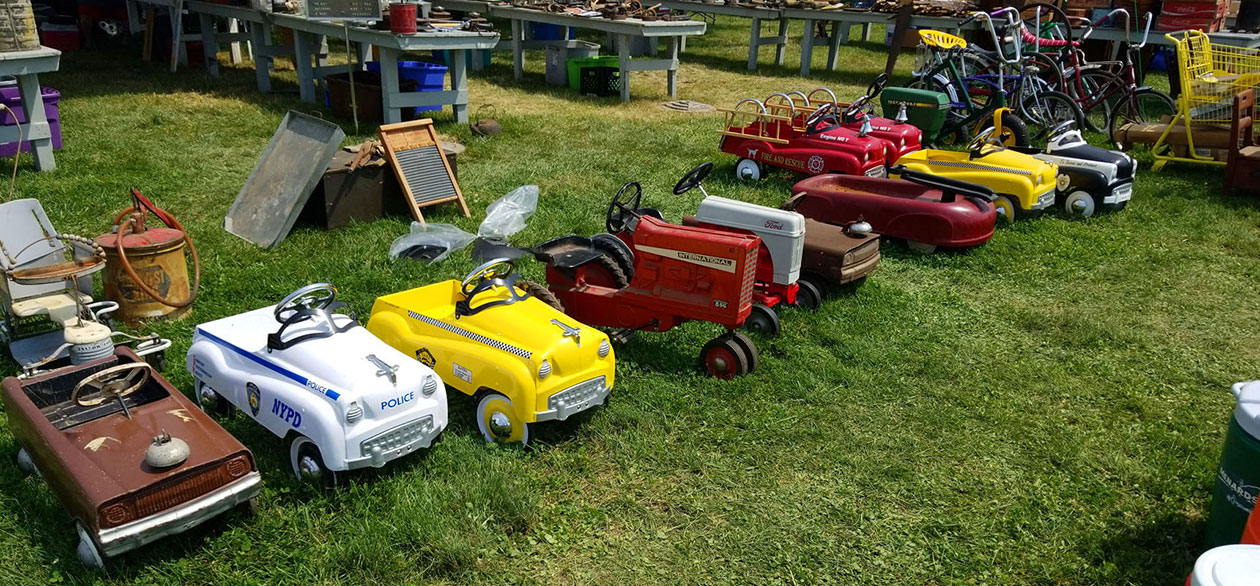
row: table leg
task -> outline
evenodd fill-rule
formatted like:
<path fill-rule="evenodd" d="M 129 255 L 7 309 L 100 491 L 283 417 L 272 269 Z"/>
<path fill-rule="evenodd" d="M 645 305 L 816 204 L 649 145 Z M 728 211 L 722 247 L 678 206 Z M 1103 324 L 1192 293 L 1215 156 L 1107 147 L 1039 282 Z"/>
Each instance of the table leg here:
<path fill-rule="evenodd" d="M 630 49 L 631 37 L 627 34 L 616 34 L 616 40 L 619 62 L 619 69 L 621 98 L 624 103 L 630 101 L 630 72 L 629 68 L 630 58 Z"/>
<path fill-rule="evenodd" d="M 133 35 L 140 33 L 143 29 L 143 25 L 139 17 L 139 9 L 136 0 L 126 0 L 125 6 L 128 22 L 128 31 Z"/>
<path fill-rule="evenodd" d="M 382 106 L 383 117 L 386 124 L 401 122 L 401 108 L 393 107 L 393 99 L 399 92 L 399 82 L 397 66 L 398 54 L 396 49 L 379 46 L 379 51 L 381 84 Z M 456 72 L 452 71 L 453 79 Z M 456 58 L 452 58 L 453 65 Z"/>
<path fill-rule="evenodd" d="M 363 70 L 367 62 L 371 60 L 371 55 L 372 45 L 368 43 L 356 43 L 358 70 Z"/>
<path fill-rule="evenodd" d="M 327 66 L 329 63 L 328 59 L 329 51 L 327 40 L 327 36 L 323 35 L 317 35 L 318 43 L 314 44 L 318 47 L 318 51 L 316 54 L 316 65 L 320 67 Z"/>
<path fill-rule="evenodd" d="M 862 41 L 870 41 L 872 33 L 872 23 L 866 23 L 862 25 Z"/>
<path fill-rule="evenodd" d="M 52 171 L 56 168 L 50 132 L 37 74 L 19 74 L 17 77 L 21 104 L 27 118 L 26 131 L 27 135 L 42 134 L 43 138 L 29 139 L 34 157 L 36 170 L 41 171 Z"/>
<path fill-rule="evenodd" d="M 315 49 L 315 35 L 302 31 L 294 30 L 294 46 L 295 52 L 294 59 L 299 88 L 299 98 L 305 102 L 315 102 L 315 83 L 312 64 L 312 55 Z M 384 64 L 382 64 L 382 72 L 384 75 Z"/>
<path fill-rule="evenodd" d="M 815 29 L 814 31 L 815 22 L 811 19 L 803 19 L 804 33 L 802 37 L 801 48 L 802 48 L 801 59 L 800 75 L 806 77 L 810 75 Z"/>
<path fill-rule="evenodd" d="M 670 64 L 667 73 L 667 91 L 669 98 L 674 99 L 677 97 L 677 71 L 679 64 L 679 53 L 682 39 L 686 37 L 676 36 L 678 37 L 669 37 L 669 56 Z"/>
<path fill-rule="evenodd" d="M 748 62 L 747 68 L 750 72 L 756 70 L 759 52 L 759 48 L 761 32 L 761 19 L 754 17 L 751 21 L 751 27 Z"/>
<path fill-rule="evenodd" d="M 456 121 L 461 124 L 467 124 L 469 120 L 468 103 L 466 61 L 469 51 L 459 50 L 451 50 L 451 90 L 457 94 L 452 108 Z"/>
<path fill-rule="evenodd" d="M 271 93 L 271 71 L 273 64 L 273 59 L 270 52 L 271 40 L 271 30 L 269 25 L 264 23 L 249 23 L 249 30 L 251 38 L 251 49 L 253 53 L 257 87 L 260 93 Z"/>
<path fill-rule="evenodd" d="M 834 70 L 839 48 L 842 41 L 847 42 L 850 24 L 843 21 L 835 21 L 833 25 L 829 42 L 829 48 L 826 66 L 829 71 Z"/>
<path fill-rule="evenodd" d="M 782 66 L 784 58 L 789 19 L 783 17 L 779 22 L 777 33 L 777 38 L 775 56 L 775 66 Z"/>
<path fill-rule="evenodd" d="M 213 77 L 218 77 L 220 73 L 217 55 L 219 48 L 215 23 L 214 18 L 208 14 L 202 13 L 197 14 L 201 30 L 205 64 L 208 74 Z"/>
<path fill-rule="evenodd" d="M 512 46 L 514 62 L 514 76 L 516 80 L 521 80 L 523 77 L 524 53 L 523 38 L 525 26 L 522 20 L 516 19 L 511 20 L 512 40 Z"/>

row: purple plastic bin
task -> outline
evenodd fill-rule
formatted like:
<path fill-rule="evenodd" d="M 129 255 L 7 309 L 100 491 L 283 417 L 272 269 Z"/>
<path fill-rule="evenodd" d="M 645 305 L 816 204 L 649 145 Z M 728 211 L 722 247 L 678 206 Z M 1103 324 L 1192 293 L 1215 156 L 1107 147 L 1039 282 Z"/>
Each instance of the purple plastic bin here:
<path fill-rule="evenodd" d="M 49 87 L 40 87 L 50 128 L 52 145 L 55 150 L 60 150 L 62 146 L 62 139 L 59 118 L 58 103 L 61 96 L 57 90 Z M 0 100 L 16 114 L 18 124 L 27 122 L 26 115 L 21 105 L 20 92 L 17 86 L 0 87 Z M 12 157 L 18 152 L 17 143 L 0 144 L 0 157 Z M 7 112 L 0 111 L 0 125 L 11 126 L 15 124 L 14 117 Z M 30 142 L 24 140 L 21 144 L 21 152 L 31 152 Z"/>

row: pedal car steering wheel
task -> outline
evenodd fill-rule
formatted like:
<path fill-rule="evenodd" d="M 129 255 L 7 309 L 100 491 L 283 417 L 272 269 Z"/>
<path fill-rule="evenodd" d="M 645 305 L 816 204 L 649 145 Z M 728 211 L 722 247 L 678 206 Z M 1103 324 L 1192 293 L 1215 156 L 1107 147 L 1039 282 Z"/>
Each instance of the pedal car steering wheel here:
<path fill-rule="evenodd" d="M 713 162 L 705 162 L 692 169 L 685 175 L 680 180 L 673 188 L 674 195 L 680 195 L 696 187 L 700 186 L 702 182 L 711 172 L 714 166 Z"/>
<path fill-rule="evenodd" d="M 614 234 L 620 232 L 625 228 L 628 221 L 626 215 L 637 217 L 641 201 L 642 192 L 641 185 L 637 182 L 631 182 L 626 184 L 617 192 L 609 206 L 606 217 L 606 228 L 608 232 Z M 633 187 L 633 194 L 629 191 Z"/>
<path fill-rule="evenodd" d="M 111 400 L 120 399 L 142 388 L 151 378 L 152 366 L 146 362 L 130 362 L 107 368 L 92 374 L 82 380 L 72 389 L 71 400 L 80 406 L 87 407 L 97 406 Z M 86 395 L 84 391 L 89 389 L 93 392 Z"/>
<path fill-rule="evenodd" d="M 840 127 L 840 120 L 835 116 L 833 104 L 824 104 L 809 115 L 805 122 L 805 135 L 811 135 L 820 134 Z M 829 125 L 823 127 L 823 122 L 829 118 L 833 122 Z"/>
<path fill-rule="evenodd" d="M 861 110 L 869 105 L 871 99 L 880 94 L 886 85 L 888 80 L 888 75 L 882 72 L 868 87 L 864 95 L 854 101 L 843 111 L 842 116 L 843 120 L 849 121 L 854 120 Z"/>
<path fill-rule="evenodd" d="M 988 146 L 992 146 L 999 150 L 1003 150 L 1006 148 L 999 137 L 995 135 L 990 135 L 980 134 L 973 138 L 967 147 L 971 159 L 979 158 L 985 156 L 984 147 Z"/>
<path fill-rule="evenodd" d="M 528 291 L 522 292 L 514 285 L 520 276 L 515 270 L 515 262 L 507 258 L 497 258 L 486 262 L 469 273 L 461 282 L 460 289 L 465 298 L 456 303 L 456 316 L 469 316 L 493 307 L 512 304 L 530 297 Z M 500 287 L 506 288 L 509 292 L 509 297 L 492 301 L 473 307 L 471 302 L 478 294 Z"/>
<path fill-rule="evenodd" d="M 335 287 L 328 283 L 317 283 L 304 286 L 294 291 L 281 300 L 276 306 L 274 313 L 275 320 L 283 324 L 295 314 L 305 309 L 327 309 L 335 302 L 337 291 Z"/>

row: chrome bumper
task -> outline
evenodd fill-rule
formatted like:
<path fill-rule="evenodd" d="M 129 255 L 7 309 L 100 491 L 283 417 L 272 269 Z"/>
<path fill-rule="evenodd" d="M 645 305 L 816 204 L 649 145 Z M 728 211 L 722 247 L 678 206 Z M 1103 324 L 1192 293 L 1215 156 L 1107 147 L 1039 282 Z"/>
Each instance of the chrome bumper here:
<path fill-rule="evenodd" d="M 1057 192 L 1053 186 L 1052 188 L 1038 195 L 1036 203 L 1031 206 L 1030 210 L 1041 210 L 1053 206 L 1056 200 Z"/>
<path fill-rule="evenodd" d="M 555 420 L 564 420 L 573 415 L 603 403 L 611 392 L 611 388 L 605 384 L 607 379 L 601 376 L 577 384 L 554 394 L 548 399 L 548 410 L 536 413 L 536 421 L 541 422 Z M 557 398 L 568 399 L 563 396 L 567 393 L 575 393 L 574 398 L 567 400 L 557 400 Z"/>
<path fill-rule="evenodd" d="M 360 447 L 360 454 L 368 454 L 357 459 L 346 460 L 346 467 L 351 470 L 368 467 L 380 468 L 389 462 L 421 449 L 430 447 L 441 431 L 434 423 L 434 415 L 429 414 L 393 428 L 361 442 Z"/>
<path fill-rule="evenodd" d="M 166 511 L 117 527 L 100 530 L 96 538 L 104 556 L 116 556 L 162 538 L 186 531 L 256 496 L 261 488 L 261 476 L 256 470 L 231 484 Z"/>

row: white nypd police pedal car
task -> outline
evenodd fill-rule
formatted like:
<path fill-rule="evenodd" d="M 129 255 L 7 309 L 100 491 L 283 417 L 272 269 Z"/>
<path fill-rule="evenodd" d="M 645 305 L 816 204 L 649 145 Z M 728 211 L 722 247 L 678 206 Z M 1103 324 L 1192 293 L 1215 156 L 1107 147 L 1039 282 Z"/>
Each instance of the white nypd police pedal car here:
<path fill-rule="evenodd" d="M 369 466 L 378 468 L 395 459 L 431 445 L 448 423 L 445 385 L 430 368 L 397 351 L 359 325 L 357 318 L 344 302 L 336 301 L 336 289 L 330 284 L 312 284 L 296 290 L 276 305 L 198 325 L 187 358 L 187 368 L 193 373 L 196 398 L 204 410 L 228 412 L 233 405 L 286 442 L 291 466 L 298 479 L 333 485 L 339 473 Z"/>

